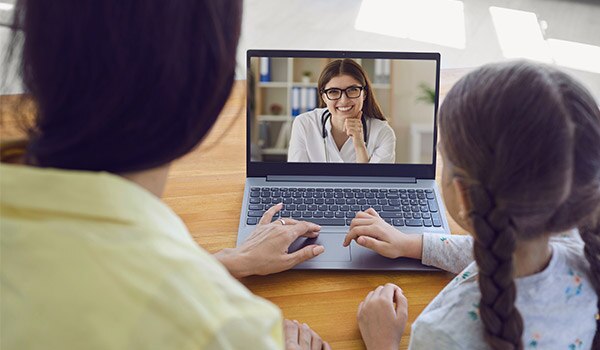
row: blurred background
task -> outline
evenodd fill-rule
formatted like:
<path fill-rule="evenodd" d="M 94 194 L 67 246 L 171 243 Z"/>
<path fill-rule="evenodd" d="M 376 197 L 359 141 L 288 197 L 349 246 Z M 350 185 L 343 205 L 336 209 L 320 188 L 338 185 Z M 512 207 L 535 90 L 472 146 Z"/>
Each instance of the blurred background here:
<path fill-rule="evenodd" d="M 246 0 L 244 6 L 243 30 L 238 54 L 239 66 L 237 77 L 245 80 L 245 51 L 250 48 L 277 49 L 370 50 L 393 51 L 435 51 L 442 53 L 442 68 L 471 68 L 485 63 L 520 57 L 557 65 L 580 79 L 600 102 L 600 11 L 600 1 L 595 0 L 301 0 Z M 0 0 L 0 53 L 5 54 L 5 45 L 10 31 L 8 26 L 15 0 Z M 13 94 L 22 92 L 19 80 L 10 77 L 2 85 L 0 94 Z M 2 60 L 2 68 L 14 69 Z"/>

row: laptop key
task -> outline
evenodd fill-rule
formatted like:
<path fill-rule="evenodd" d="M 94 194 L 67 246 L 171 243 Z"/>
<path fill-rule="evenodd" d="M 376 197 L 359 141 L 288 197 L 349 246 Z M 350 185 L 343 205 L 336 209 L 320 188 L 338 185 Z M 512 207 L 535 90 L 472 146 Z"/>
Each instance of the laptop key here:
<path fill-rule="evenodd" d="M 400 206 L 391 206 L 387 205 L 382 207 L 383 211 L 402 211 Z"/>
<path fill-rule="evenodd" d="M 337 218 L 311 218 L 307 220 L 305 220 L 322 226 L 345 226 L 346 222 L 346 220 L 345 219 Z"/>
<path fill-rule="evenodd" d="M 260 210 L 251 210 L 249 211 L 248 212 L 248 216 L 251 217 L 262 217 L 262 216 L 264 213 L 264 211 Z"/>
<path fill-rule="evenodd" d="M 404 226 L 404 219 L 393 219 L 393 225 L 396 226 Z"/>
<path fill-rule="evenodd" d="M 429 206 L 430 211 L 433 212 L 437 212 L 438 210 L 437 204 L 436 204 L 435 200 L 428 200 Z"/>
<path fill-rule="evenodd" d="M 442 225 L 442 224 L 441 220 L 434 218 L 433 217 L 432 222 L 434 227 L 441 227 Z"/>
<path fill-rule="evenodd" d="M 422 219 L 405 219 L 405 222 L 406 226 L 410 226 L 417 227 L 423 226 L 423 222 Z"/>
<path fill-rule="evenodd" d="M 430 219 L 424 219 L 423 222 L 424 226 L 429 227 L 433 226 L 432 225 L 432 220 Z"/>
<path fill-rule="evenodd" d="M 383 211 L 379 213 L 380 217 L 385 218 L 401 218 L 403 217 L 401 212 L 399 212 L 393 211 L 395 212 L 387 211 Z"/>
<path fill-rule="evenodd" d="M 249 217 L 247 220 L 247 224 L 250 225 L 256 225 L 258 222 L 258 218 L 254 217 Z"/>
<path fill-rule="evenodd" d="M 263 208 L 264 208 L 262 204 L 250 204 L 249 206 L 249 210 L 263 210 Z"/>

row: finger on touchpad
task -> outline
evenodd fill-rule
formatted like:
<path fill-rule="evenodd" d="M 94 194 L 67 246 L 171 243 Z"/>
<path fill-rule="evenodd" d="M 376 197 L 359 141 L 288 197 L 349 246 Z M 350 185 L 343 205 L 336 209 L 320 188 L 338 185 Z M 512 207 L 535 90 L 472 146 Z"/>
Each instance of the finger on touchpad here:
<path fill-rule="evenodd" d="M 342 244 L 346 234 L 337 234 L 331 233 L 325 234 L 321 233 L 317 238 L 308 238 L 300 237 L 294 242 L 290 246 L 288 250 L 291 253 L 296 251 L 306 246 L 313 244 L 321 245 L 325 247 L 325 251 L 321 254 L 307 261 L 313 262 L 324 261 L 330 262 L 345 261 L 351 261 L 350 247 L 343 247 Z"/>

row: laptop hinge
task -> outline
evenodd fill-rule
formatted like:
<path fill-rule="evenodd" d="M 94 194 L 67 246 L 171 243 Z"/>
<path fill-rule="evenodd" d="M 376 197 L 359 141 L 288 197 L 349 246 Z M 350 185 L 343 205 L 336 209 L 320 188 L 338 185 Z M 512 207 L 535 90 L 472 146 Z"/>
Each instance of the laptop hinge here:
<path fill-rule="evenodd" d="M 269 175 L 266 179 L 267 181 L 282 182 L 320 182 L 343 183 L 413 183 L 417 183 L 416 178 L 412 177 L 373 177 L 351 176 L 299 176 Z"/>

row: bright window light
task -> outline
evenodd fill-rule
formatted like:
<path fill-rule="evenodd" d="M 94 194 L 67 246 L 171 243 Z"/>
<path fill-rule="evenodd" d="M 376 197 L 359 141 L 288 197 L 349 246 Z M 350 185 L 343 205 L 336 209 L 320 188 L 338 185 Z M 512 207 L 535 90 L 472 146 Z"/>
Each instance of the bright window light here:
<path fill-rule="evenodd" d="M 0 1 L 0 11 L 9 11 L 13 10 L 14 6 L 14 4 L 5 3 L 1 3 Z"/>
<path fill-rule="evenodd" d="M 596 73 L 600 73 L 600 47 L 587 44 L 550 38 L 546 40 L 543 35 L 536 13 L 497 7 L 490 7 L 489 9 L 503 55 L 507 58 L 524 58 L 549 63 L 553 63 L 565 67 Z"/>
<path fill-rule="evenodd" d="M 600 47 L 576 42 L 554 39 L 548 39 L 547 42 L 553 59 L 556 64 L 566 67 L 581 70 L 597 73 L 600 73 Z"/>
<path fill-rule="evenodd" d="M 543 36 L 537 17 L 535 13 L 498 7 L 490 7 L 489 9 L 503 55 L 507 58 L 525 58 L 548 63 L 552 62 L 550 55 L 548 46 Z"/>
<path fill-rule="evenodd" d="M 456 48 L 464 49 L 466 40 L 463 2 L 455 0 L 363 0 L 355 24 L 356 30 L 418 41 Z"/>

